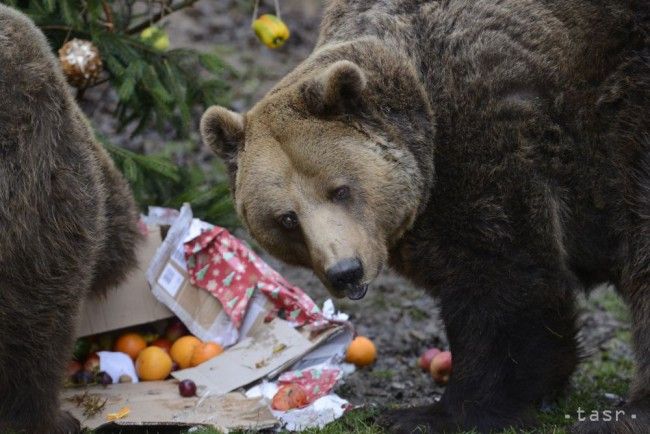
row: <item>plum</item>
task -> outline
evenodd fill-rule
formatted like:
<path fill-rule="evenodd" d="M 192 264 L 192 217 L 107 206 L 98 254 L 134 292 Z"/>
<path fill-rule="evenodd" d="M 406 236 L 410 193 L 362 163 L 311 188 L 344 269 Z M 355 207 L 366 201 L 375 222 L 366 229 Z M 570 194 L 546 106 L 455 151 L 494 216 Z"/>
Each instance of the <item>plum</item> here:
<path fill-rule="evenodd" d="M 112 384 L 113 384 L 113 380 L 111 376 L 106 372 L 102 371 L 97 374 L 97 382 L 102 385 L 105 386 Z"/>
<path fill-rule="evenodd" d="M 82 370 L 78 372 L 73 376 L 73 382 L 78 385 L 87 385 L 93 383 L 95 379 L 93 374 L 87 371 L 83 370 Z"/>

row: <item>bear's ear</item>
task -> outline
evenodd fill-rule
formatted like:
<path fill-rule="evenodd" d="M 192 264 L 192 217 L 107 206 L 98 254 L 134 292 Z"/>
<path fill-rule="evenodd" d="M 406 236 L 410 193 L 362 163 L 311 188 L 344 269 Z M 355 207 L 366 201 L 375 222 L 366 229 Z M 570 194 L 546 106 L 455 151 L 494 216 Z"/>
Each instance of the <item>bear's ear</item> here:
<path fill-rule="evenodd" d="M 219 106 L 212 106 L 203 114 L 200 124 L 200 130 L 204 142 L 210 146 L 219 157 L 228 162 L 236 157 L 238 150 L 244 143 L 244 116 Z"/>
<path fill-rule="evenodd" d="M 350 61 L 340 60 L 329 66 L 317 76 L 305 82 L 301 88 L 301 94 L 309 110 L 316 115 L 349 113 L 361 107 L 363 93 L 367 84 L 366 76 L 358 65 Z"/>

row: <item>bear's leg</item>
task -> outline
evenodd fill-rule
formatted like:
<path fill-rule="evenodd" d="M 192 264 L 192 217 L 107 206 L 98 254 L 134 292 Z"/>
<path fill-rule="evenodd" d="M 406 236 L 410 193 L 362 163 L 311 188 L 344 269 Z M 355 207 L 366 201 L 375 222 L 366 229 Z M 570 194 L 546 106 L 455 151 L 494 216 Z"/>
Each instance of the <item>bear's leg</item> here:
<path fill-rule="evenodd" d="M 128 184 L 124 178 L 114 165 L 108 154 L 99 144 L 95 143 L 95 151 L 99 161 L 102 178 L 102 183 L 106 191 L 105 214 L 106 218 L 105 241 L 101 252 L 99 253 L 91 289 L 91 293 L 102 293 L 121 282 L 136 264 L 136 245 L 142 238 L 137 226 L 139 216 L 137 208 Z"/>
<path fill-rule="evenodd" d="M 84 292 L 81 288 L 63 288 L 54 276 L 47 282 L 35 278 L 20 285 L 0 271 L 0 390 L 2 394 L 0 401 L 0 432 L 74 434 L 80 431 L 79 422 L 67 412 L 60 412 L 58 394 L 62 386 L 65 367 L 71 355 L 79 299 Z"/>
<path fill-rule="evenodd" d="M 575 426 L 572 432 L 595 434 L 644 434 L 650 432 L 650 141 L 646 141 L 647 155 L 639 161 L 639 169 L 635 171 L 636 195 L 630 202 L 634 204 L 627 244 L 629 255 L 618 286 L 619 291 L 629 304 L 632 315 L 632 335 L 636 358 L 636 373 L 631 385 L 628 401 L 624 406 L 616 409 L 616 420 L 601 422 L 585 421 Z"/>
<path fill-rule="evenodd" d="M 577 362 L 577 353 L 573 289 L 574 283 L 570 278 L 562 278 L 561 270 L 545 270 L 538 267 L 499 263 L 498 259 L 486 259 L 465 264 L 465 270 L 446 282 L 440 291 L 441 313 L 446 327 L 453 359 L 453 369 L 448 386 L 440 401 L 430 406 L 391 411 L 380 421 L 394 433 L 447 432 L 476 429 L 480 432 L 488 432 L 512 426 L 517 427 L 529 426 L 535 424 L 535 411 L 544 399 L 552 399 L 564 388 Z"/>

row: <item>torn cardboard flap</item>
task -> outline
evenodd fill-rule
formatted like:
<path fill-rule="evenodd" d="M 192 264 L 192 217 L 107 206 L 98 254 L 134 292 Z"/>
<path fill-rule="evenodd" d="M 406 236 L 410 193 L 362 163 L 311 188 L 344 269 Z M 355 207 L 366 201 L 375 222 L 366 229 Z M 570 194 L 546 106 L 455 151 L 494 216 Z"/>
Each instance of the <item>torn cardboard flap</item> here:
<path fill-rule="evenodd" d="M 276 318 L 268 323 L 261 323 L 251 330 L 250 335 L 230 348 L 222 354 L 196 367 L 173 372 L 172 375 L 179 380 L 189 379 L 194 381 L 197 385 L 205 386 L 210 393 L 222 395 L 250 384 L 263 378 L 271 378 L 291 367 L 308 353 L 333 339 L 346 348 L 352 336 L 352 331 L 344 326 L 336 326 L 324 331 L 315 338 L 310 339 L 306 336 L 308 332 L 300 333 L 289 322 Z M 341 350 L 338 346 L 330 351 L 329 356 Z M 321 351 L 320 358 L 325 355 Z"/>
<path fill-rule="evenodd" d="M 173 316 L 171 311 L 154 297 L 145 275 L 149 263 L 162 243 L 160 226 L 147 226 L 147 232 L 143 242 L 138 245 L 137 254 L 137 266 L 127 277 L 126 281 L 109 291 L 104 295 L 91 295 L 83 301 L 80 313 L 77 331 L 77 336 L 87 336 L 168 318 Z"/>
<path fill-rule="evenodd" d="M 105 387 L 97 386 L 84 389 L 65 389 L 62 395 L 62 409 L 68 411 L 79 420 L 84 428 L 95 429 L 113 423 L 120 425 L 156 425 L 167 424 L 192 426 L 197 425 L 211 426 L 226 432 L 237 429 L 262 429 L 272 427 L 278 423 L 266 404 L 256 398 L 251 400 L 241 393 L 230 393 L 222 396 L 210 395 L 200 397 L 184 398 L 179 395 L 177 381 L 158 381 L 133 384 L 118 384 Z M 97 414 L 90 416 L 84 415 L 84 400 L 107 401 L 104 406 Z M 118 411 L 125 407 L 129 409 L 128 415 L 112 422 L 107 421 L 107 415 Z"/>
<path fill-rule="evenodd" d="M 312 343 L 285 321 L 277 318 L 253 331 L 252 335 L 239 342 L 220 355 L 196 367 L 173 372 L 172 375 L 179 380 L 189 379 L 194 381 L 197 385 L 205 386 L 209 392 L 218 395 L 222 395 L 260 379 L 281 367 L 286 365 L 305 353 L 312 347 Z"/>

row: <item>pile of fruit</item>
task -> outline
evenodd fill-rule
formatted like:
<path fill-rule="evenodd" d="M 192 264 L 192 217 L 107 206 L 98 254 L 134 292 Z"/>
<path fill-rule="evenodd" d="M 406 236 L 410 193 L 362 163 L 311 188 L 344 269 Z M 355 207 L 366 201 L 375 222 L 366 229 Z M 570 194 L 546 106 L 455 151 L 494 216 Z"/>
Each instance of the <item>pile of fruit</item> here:
<path fill-rule="evenodd" d="M 155 381 L 168 379 L 172 371 L 197 366 L 221 354 L 224 350 L 219 344 L 212 342 L 204 342 L 190 334 L 180 320 L 176 318 L 169 321 L 161 335 L 150 329 L 123 332 L 118 334 L 110 332 L 76 340 L 72 361 L 69 362 L 65 384 L 72 386 L 95 384 L 107 385 L 116 382 L 131 382 L 135 380 L 126 374 L 115 380 L 108 373 L 100 371 L 100 360 L 97 351 L 111 351 L 125 353 L 134 363 L 139 381 Z M 195 390 L 190 387 L 180 391 L 183 396 L 194 396 Z"/>

